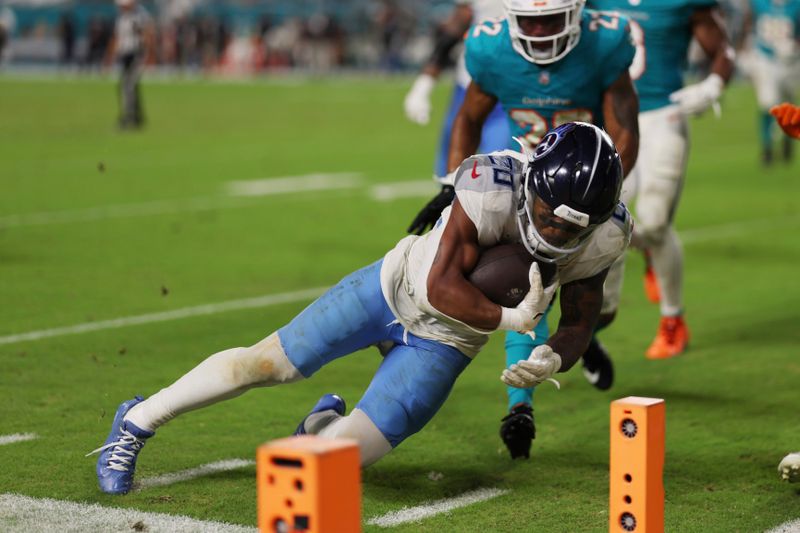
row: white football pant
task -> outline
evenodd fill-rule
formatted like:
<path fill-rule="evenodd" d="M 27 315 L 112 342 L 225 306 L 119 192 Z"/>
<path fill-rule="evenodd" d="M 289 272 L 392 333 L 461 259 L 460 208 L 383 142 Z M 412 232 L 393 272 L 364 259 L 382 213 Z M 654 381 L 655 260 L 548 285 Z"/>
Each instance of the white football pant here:
<path fill-rule="evenodd" d="M 640 141 L 637 162 L 623 183 L 621 199 L 628 207 L 635 206 L 634 227 L 631 245 L 648 251 L 661 293 L 660 307 L 662 316 L 677 316 L 683 309 L 682 289 L 683 256 L 682 245 L 672 223 L 682 189 L 688 154 L 688 125 L 685 117 L 676 104 L 640 113 L 639 122 Z M 603 314 L 615 312 L 619 304 L 624 272 L 624 254 L 612 265 L 604 286 Z"/>
<path fill-rule="evenodd" d="M 757 50 L 753 52 L 752 68 L 751 73 L 756 93 L 759 108 L 767 112 L 771 107 L 786 101 L 792 102 L 795 90 L 800 82 L 800 57 L 790 58 L 783 60 L 776 58 L 771 58 Z"/>

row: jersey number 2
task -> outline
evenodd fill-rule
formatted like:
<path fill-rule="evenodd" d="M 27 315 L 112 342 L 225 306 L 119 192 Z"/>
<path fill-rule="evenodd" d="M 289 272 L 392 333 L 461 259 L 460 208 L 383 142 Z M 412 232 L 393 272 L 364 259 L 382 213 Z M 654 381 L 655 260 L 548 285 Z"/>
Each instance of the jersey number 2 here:
<path fill-rule="evenodd" d="M 490 36 L 496 36 L 501 32 L 503 18 L 490 18 L 482 21 L 473 28 L 472 37 L 478 37 L 482 32 Z"/>
<path fill-rule="evenodd" d="M 645 35 L 641 25 L 632 19 L 628 19 L 629 28 L 632 41 L 635 48 L 635 54 L 629 69 L 629 74 L 632 80 L 637 80 L 642 76 L 646 68 L 646 60 Z M 612 30 L 617 30 L 619 27 L 619 14 L 612 11 L 598 11 L 592 13 L 592 19 L 589 25 L 590 31 L 597 31 L 601 28 Z"/>

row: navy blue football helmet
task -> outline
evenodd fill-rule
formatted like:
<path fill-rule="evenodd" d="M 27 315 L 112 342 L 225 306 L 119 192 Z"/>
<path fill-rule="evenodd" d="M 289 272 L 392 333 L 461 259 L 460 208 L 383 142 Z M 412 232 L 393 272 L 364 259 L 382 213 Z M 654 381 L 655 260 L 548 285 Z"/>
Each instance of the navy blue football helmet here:
<path fill-rule="evenodd" d="M 621 159 L 610 137 L 601 129 L 591 124 L 579 122 L 570 122 L 556 128 L 547 133 L 529 156 L 518 208 L 518 223 L 523 243 L 531 254 L 542 261 L 554 262 L 565 256 L 576 252 L 587 242 L 587 238 L 596 227 L 609 219 L 618 204 L 623 177 Z M 545 225 L 570 229 L 572 237 L 568 242 L 550 242 L 543 235 L 542 219 Z M 534 213 L 534 203 L 537 197 L 547 206 L 546 213 Z"/>

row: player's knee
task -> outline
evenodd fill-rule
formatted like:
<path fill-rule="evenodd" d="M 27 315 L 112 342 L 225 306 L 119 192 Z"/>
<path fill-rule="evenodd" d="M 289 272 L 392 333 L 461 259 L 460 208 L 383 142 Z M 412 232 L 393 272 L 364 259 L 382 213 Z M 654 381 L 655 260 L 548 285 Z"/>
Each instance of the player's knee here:
<path fill-rule="evenodd" d="M 237 376 L 237 381 L 243 384 L 257 384 L 266 386 L 295 381 L 302 379 L 302 375 L 289 360 L 284 351 L 277 333 L 274 333 L 252 346 L 245 348 L 238 348 L 239 352 L 234 363 L 234 372 Z"/>
<path fill-rule="evenodd" d="M 328 438 L 346 438 L 355 440 L 359 444 L 361 462 L 362 466 L 367 466 L 375 462 L 391 451 L 392 446 L 383 433 L 371 419 L 360 408 L 355 408 L 349 415 L 339 418 L 321 431 L 319 435 Z"/>
<path fill-rule="evenodd" d="M 647 222 L 641 221 L 637 221 L 632 242 L 636 247 L 645 249 L 647 248 L 660 246 L 665 240 L 669 226 L 668 221 L 653 221 Z"/>
<path fill-rule="evenodd" d="M 355 407 L 366 415 L 390 445 L 394 448 L 407 438 L 420 430 L 427 420 L 420 416 L 411 416 L 411 406 L 407 406 L 404 402 L 387 394 L 374 397 L 367 401 L 363 400 Z"/>

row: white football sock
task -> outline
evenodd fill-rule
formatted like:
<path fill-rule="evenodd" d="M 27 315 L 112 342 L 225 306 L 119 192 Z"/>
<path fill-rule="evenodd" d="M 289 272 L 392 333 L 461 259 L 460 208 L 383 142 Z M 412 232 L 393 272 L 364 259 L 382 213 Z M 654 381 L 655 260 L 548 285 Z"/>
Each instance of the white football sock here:
<path fill-rule="evenodd" d="M 674 228 L 670 226 L 667 231 L 662 242 L 658 245 L 649 247 L 649 251 L 651 255 L 651 263 L 659 285 L 660 293 L 660 310 L 662 316 L 677 316 L 683 312 L 682 288 L 683 268 L 683 254 L 682 245 L 677 233 Z"/>
<path fill-rule="evenodd" d="M 361 465 L 367 466 L 377 461 L 392 450 L 392 446 L 380 431 L 364 412 L 357 408 L 346 416 L 341 416 L 330 410 L 319 414 L 327 413 L 325 417 L 314 421 L 313 428 L 306 424 L 306 430 L 310 433 L 309 429 L 313 429 L 315 434 L 328 438 L 347 438 L 356 440 L 359 444 Z"/>
<path fill-rule="evenodd" d="M 124 418 L 144 430 L 152 431 L 180 414 L 240 395 L 251 388 L 258 386 L 269 386 L 297 381 L 304 378 L 287 358 L 276 332 L 251 347 L 229 349 L 210 356 L 174 383 L 133 407 Z"/>

